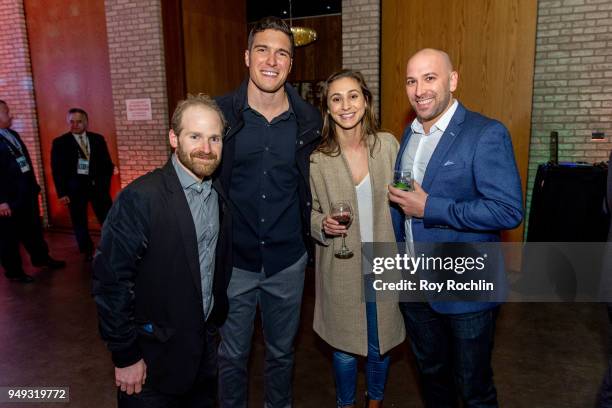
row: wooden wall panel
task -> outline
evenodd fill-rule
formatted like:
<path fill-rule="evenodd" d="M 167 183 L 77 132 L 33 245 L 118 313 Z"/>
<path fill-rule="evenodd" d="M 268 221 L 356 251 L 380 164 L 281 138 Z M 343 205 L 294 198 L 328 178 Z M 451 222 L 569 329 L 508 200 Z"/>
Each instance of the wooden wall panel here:
<path fill-rule="evenodd" d="M 178 101 L 183 99 L 186 94 L 186 84 L 184 44 L 181 0 L 161 1 L 164 39 L 164 58 L 165 62 L 168 111 L 170 116 L 173 113 Z"/>
<path fill-rule="evenodd" d="M 324 80 L 334 72 L 342 69 L 342 22 L 341 15 L 325 16 L 293 19 L 293 25 L 298 26 L 311 28 L 316 30 L 318 38 L 315 42 L 302 47 L 296 48 L 292 70 L 288 81 L 313 81 Z"/>
<path fill-rule="evenodd" d="M 511 134 L 524 191 L 527 174 L 530 133 L 536 26 L 537 18 L 537 0 L 413 0 L 409 2 L 402 0 L 383 0 L 382 5 L 381 89 L 381 109 L 382 125 L 400 136 L 411 115 L 411 109 L 405 93 L 404 82 L 407 58 L 415 52 L 426 47 L 443 49 L 448 52 L 459 74 L 459 85 L 455 96 L 468 108 L 499 120 L 507 126 Z M 506 234 L 506 240 L 518 241 L 522 240 L 522 226 Z"/>
<path fill-rule="evenodd" d="M 50 223 L 56 226 L 69 227 L 70 223 L 67 208 L 59 203 L 53 182 L 50 163 L 50 150 L 53 139 L 69 130 L 66 121 L 66 112 L 73 107 L 80 107 L 88 111 L 90 130 L 105 135 L 113 161 L 117 163 L 116 135 L 113 108 L 104 3 L 104 0 L 81 0 L 77 2 L 66 0 L 26 0 L 24 2 L 33 74 L 33 85 L 37 104 L 39 130 L 46 185 L 48 194 Z M 112 192 L 118 191 L 120 184 L 116 174 L 113 178 Z M 90 221 L 95 224 L 95 218 L 90 211 Z"/>
<path fill-rule="evenodd" d="M 182 13 L 185 63 L 186 91 L 192 93 L 203 92 L 212 96 L 224 94 L 236 88 L 245 77 L 244 51 L 247 39 L 246 24 L 246 2 L 242 0 L 225 0 L 221 1 L 207 0 L 182 0 Z"/>

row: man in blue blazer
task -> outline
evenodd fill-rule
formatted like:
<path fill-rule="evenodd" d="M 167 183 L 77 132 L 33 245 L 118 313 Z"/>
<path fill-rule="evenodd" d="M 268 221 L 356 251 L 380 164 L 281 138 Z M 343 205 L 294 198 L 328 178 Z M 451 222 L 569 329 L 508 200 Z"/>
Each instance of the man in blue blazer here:
<path fill-rule="evenodd" d="M 501 123 L 470 111 L 452 97 L 459 80 L 447 54 L 440 50 L 424 49 L 409 58 L 406 75 L 406 93 L 417 117 L 405 131 L 396 163 L 396 169 L 412 170 L 414 178 L 414 191 L 403 191 L 389 186 L 389 198 L 394 204 L 392 212 L 397 242 L 500 242 L 500 231 L 513 228 L 521 223 L 523 215 L 521 184 L 508 131 Z M 402 303 L 401 307 L 422 381 L 424 401 L 427 407 L 457 407 L 459 394 L 464 407 L 498 407 L 491 364 L 495 322 L 500 304 L 483 302 L 431 302 L 427 303 Z"/>

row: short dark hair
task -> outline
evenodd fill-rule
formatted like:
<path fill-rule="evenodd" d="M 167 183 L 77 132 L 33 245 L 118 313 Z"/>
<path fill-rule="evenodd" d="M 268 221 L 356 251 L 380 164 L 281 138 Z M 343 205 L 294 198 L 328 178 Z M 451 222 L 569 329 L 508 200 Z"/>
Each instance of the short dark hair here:
<path fill-rule="evenodd" d="M 171 128 L 175 135 L 179 136 L 182 130 L 182 117 L 185 110 L 190 107 L 195 106 L 201 106 L 212 110 L 218 114 L 223 128 L 224 130 L 226 126 L 226 121 L 222 112 L 214 100 L 207 95 L 200 93 L 196 95 L 188 94 L 186 99 L 178 102 L 171 119 Z"/>
<path fill-rule="evenodd" d="M 295 45 L 294 44 L 294 37 L 292 32 L 290 28 L 285 21 L 277 17 L 269 16 L 270 17 L 265 17 L 254 23 L 254 24 L 249 33 L 247 46 L 250 52 L 254 40 L 254 36 L 258 33 L 270 29 L 279 31 L 285 34 L 289 37 L 291 46 L 290 52 L 292 58 Z"/>
<path fill-rule="evenodd" d="M 76 113 L 79 113 L 83 115 L 88 122 L 88 115 L 86 111 L 80 108 L 70 108 L 67 114 L 68 115 Z"/>

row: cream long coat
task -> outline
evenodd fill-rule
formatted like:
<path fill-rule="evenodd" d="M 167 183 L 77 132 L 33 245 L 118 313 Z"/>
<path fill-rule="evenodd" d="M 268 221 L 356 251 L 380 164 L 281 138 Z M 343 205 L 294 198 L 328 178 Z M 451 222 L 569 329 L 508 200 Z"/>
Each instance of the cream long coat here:
<path fill-rule="evenodd" d="M 356 190 L 347 161 L 343 155 L 331 157 L 315 151 L 311 157 L 310 173 L 313 204 L 311 234 L 316 241 L 316 297 L 313 330 L 334 348 L 350 353 L 367 356 L 367 341 L 366 310 L 364 301 L 361 262 L 361 242 Z M 372 200 L 373 234 L 375 242 L 395 242 L 390 213 L 387 191 L 387 185 L 393 180 L 393 169 L 399 146 L 393 134 L 378 132 L 380 143 L 376 145 L 372 156 L 368 153 L 368 164 L 373 196 Z M 377 302 L 377 311 L 379 346 L 382 355 L 405 339 L 404 323 L 397 302 L 384 299 Z M 326 215 L 330 214 L 331 202 L 339 200 L 348 200 L 353 208 L 355 216 L 346 236 L 346 244 L 355 253 L 351 259 L 338 259 L 333 255 L 342 245 L 342 237 L 326 237 L 322 229 L 322 222 Z"/>

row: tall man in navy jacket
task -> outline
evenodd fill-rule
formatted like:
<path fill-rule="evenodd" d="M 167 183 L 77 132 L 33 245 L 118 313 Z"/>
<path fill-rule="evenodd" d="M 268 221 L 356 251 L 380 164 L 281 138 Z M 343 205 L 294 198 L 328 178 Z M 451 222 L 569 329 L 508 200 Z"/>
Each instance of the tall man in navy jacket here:
<path fill-rule="evenodd" d="M 395 168 L 412 170 L 415 178 L 413 193 L 389 187 L 389 199 L 396 204 L 393 210 L 394 228 L 398 242 L 487 242 L 500 240 L 500 231 L 516 227 L 521 222 L 523 214 L 521 184 L 508 131 L 501 123 L 470 111 L 452 97 L 459 80 L 447 54 L 439 50 L 423 49 L 408 59 L 406 75 L 406 93 L 417 117 L 405 131 Z M 457 407 L 457 394 L 462 399 L 464 407 L 498 407 L 491 364 L 495 322 L 500 304 L 481 302 L 431 302 L 427 303 L 401 303 L 401 307 L 422 381 L 424 401 L 427 407 Z"/>
<path fill-rule="evenodd" d="M 292 64 L 293 36 L 287 25 L 281 19 L 267 18 L 256 23 L 249 34 L 248 48 L 245 52 L 245 62 L 250 75 L 236 91 L 217 100 L 231 128 L 225 136 L 220 179 L 229 194 L 235 216 L 233 226 L 233 270 L 228 290 L 229 306 L 228 318 L 220 332 L 222 340 L 219 350 L 219 382 L 220 404 L 222 408 L 247 407 L 247 366 L 251 345 L 256 309 L 260 306 L 266 350 L 264 382 L 265 390 L 265 406 L 269 408 L 291 407 L 292 392 L 293 342 L 298 328 L 303 288 L 311 205 L 309 182 L 309 156 L 320 140 L 321 115 L 315 108 L 304 101 L 286 81 Z"/>

